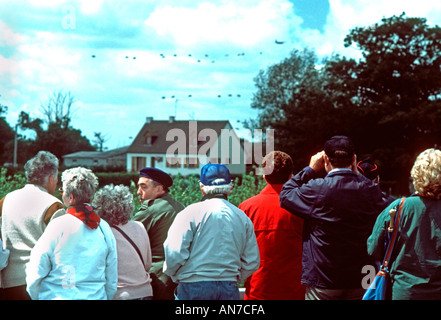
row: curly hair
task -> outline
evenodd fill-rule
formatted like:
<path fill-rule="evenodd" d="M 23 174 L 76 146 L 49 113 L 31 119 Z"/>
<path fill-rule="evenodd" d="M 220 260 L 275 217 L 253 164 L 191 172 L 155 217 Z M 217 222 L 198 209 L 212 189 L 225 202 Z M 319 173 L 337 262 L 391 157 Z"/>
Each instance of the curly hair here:
<path fill-rule="evenodd" d="M 93 206 L 97 208 L 96 210 L 97 214 L 111 225 L 124 225 L 129 221 L 134 209 L 133 196 L 129 188 L 123 185 L 114 186 L 112 185 L 107 185 L 96 192 L 93 202 Z"/>
<path fill-rule="evenodd" d="M 287 154 L 283 152 L 279 151 L 272 151 L 265 156 L 262 163 L 263 173 L 265 176 L 266 181 L 270 184 L 284 184 L 290 177 L 293 171 L 293 162 L 291 157 Z"/>
<path fill-rule="evenodd" d="M 431 148 L 424 151 L 416 158 L 415 162 L 411 171 L 411 176 L 413 180 L 413 184 L 416 191 L 420 196 L 431 199 L 441 199 L 441 151 L 436 149 Z"/>
<path fill-rule="evenodd" d="M 27 183 L 34 184 L 41 186 L 47 184 L 49 176 L 56 176 L 58 173 L 59 161 L 57 157 L 51 153 L 47 151 L 39 151 L 36 156 L 27 161 L 24 167 Z"/>
<path fill-rule="evenodd" d="M 67 195 L 74 195 L 76 204 L 86 203 L 90 203 L 92 199 L 96 189 L 98 186 L 98 179 L 92 171 L 88 169 L 81 167 L 76 167 L 64 171 L 61 178 L 63 187 L 63 192 Z"/>

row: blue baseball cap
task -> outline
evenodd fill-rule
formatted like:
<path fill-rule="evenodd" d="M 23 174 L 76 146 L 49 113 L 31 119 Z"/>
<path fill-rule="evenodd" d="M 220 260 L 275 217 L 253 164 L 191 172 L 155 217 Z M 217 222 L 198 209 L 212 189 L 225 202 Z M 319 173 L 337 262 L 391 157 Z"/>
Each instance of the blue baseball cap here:
<path fill-rule="evenodd" d="M 209 163 L 202 167 L 201 172 L 201 176 L 200 181 L 203 185 L 207 186 L 220 185 L 225 185 L 231 183 L 231 177 L 230 173 L 228 169 L 225 165 L 221 164 L 213 164 Z"/>

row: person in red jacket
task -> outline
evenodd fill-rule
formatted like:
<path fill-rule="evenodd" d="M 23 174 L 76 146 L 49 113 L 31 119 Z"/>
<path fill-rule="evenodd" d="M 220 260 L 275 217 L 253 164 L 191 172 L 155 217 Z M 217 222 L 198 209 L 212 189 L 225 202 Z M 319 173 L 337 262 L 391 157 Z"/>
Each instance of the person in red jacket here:
<path fill-rule="evenodd" d="M 246 282 L 245 300 L 303 300 L 305 296 L 305 287 L 301 284 L 302 254 L 302 238 L 303 220 L 280 207 L 279 200 L 279 195 L 285 182 L 292 178 L 293 164 L 291 157 L 287 154 L 279 151 L 273 151 L 265 156 L 262 164 L 264 177 L 267 185 L 259 194 L 244 201 L 239 208 L 245 212 L 253 223 L 260 253 L 260 267 Z"/>

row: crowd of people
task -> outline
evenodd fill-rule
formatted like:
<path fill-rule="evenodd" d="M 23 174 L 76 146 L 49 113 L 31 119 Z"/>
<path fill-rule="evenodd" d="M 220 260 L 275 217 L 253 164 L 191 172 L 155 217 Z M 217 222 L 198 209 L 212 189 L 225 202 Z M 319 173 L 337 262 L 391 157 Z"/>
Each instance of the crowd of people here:
<path fill-rule="evenodd" d="M 133 196 L 128 187 L 108 185 L 98 189 L 98 179 L 90 169 L 79 167 L 65 170 L 61 175 L 62 202 L 53 195 L 58 185 L 58 159 L 49 152 L 41 151 L 25 165 L 27 185 L 6 195 L 0 202 L 1 230 L 0 263 L 0 300 L 30 300 L 81 299 L 106 300 L 240 300 L 238 283 L 245 283 L 245 300 L 360 300 L 364 293 L 363 281 L 365 266 L 378 266 L 385 252 L 385 239 L 391 219 L 390 213 L 399 201 L 380 190 L 378 167 L 370 158 L 358 162 L 352 140 L 345 136 L 335 136 L 325 142 L 323 150 L 312 156 L 309 165 L 293 176 L 293 159 L 282 151 L 273 151 L 265 156 L 262 163 L 263 176 L 267 186 L 259 193 L 236 207 L 227 200 L 234 186 L 226 165 L 210 163 L 202 167 L 200 178 L 201 201 L 185 207 L 168 194 L 174 180 L 166 173 L 156 168 L 143 168 L 139 173 L 138 192 L 142 207 L 135 213 Z M 441 150 L 427 149 L 417 157 L 411 172 L 415 192 L 407 197 L 401 219 L 390 272 L 391 285 L 388 294 L 389 299 L 441 299 Z"/>

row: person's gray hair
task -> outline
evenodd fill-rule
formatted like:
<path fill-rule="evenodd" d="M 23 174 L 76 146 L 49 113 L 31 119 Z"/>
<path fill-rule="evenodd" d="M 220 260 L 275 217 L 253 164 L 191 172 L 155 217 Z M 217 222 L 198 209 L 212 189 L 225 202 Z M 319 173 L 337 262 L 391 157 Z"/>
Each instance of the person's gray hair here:
<path fill-rule="evenodd" d="M 107 185 L 96 192 L 93 202 L 93 206 L 96 208 L 95 211 L 99 216 L 111 225 L 123 225 L 128 222 L 134 210 L 133 195 L 128 187 L 121 185 L 113 186 L 115 185 Z"/>
<path fill-rule="evenodd" d="M 42 186 L 46 185 L 50 176 L 57 176 L 58 173 L 59 161 L 57 157 L 51 153 L 47 151 L 39 151 L 34 157 L 27 161 L 24 167 L 25 171 L 25 175 L 27 180 L 27 183 Z"/>
<path fill-rule="evenodd" d="M 234 185 L 233 182 L 228 183 L 230 184 L 224 184 L 207 186 L 201 183 L 200 184 L 201 189 L 206 195 L 219 194 L 230 195 L 232 191 Z"/>
<path fill-rule="evenodd" d="M 92 199 L 96 189 L 98 186 L 98 179 L 92 171 L 88 169 L 81 167 L 76 167 L 64 171 L 61 178 L 63 186 L 63 192 L 68 196 L 72 194 L 75 198 L 75 204 L 89 203 Z"/>

